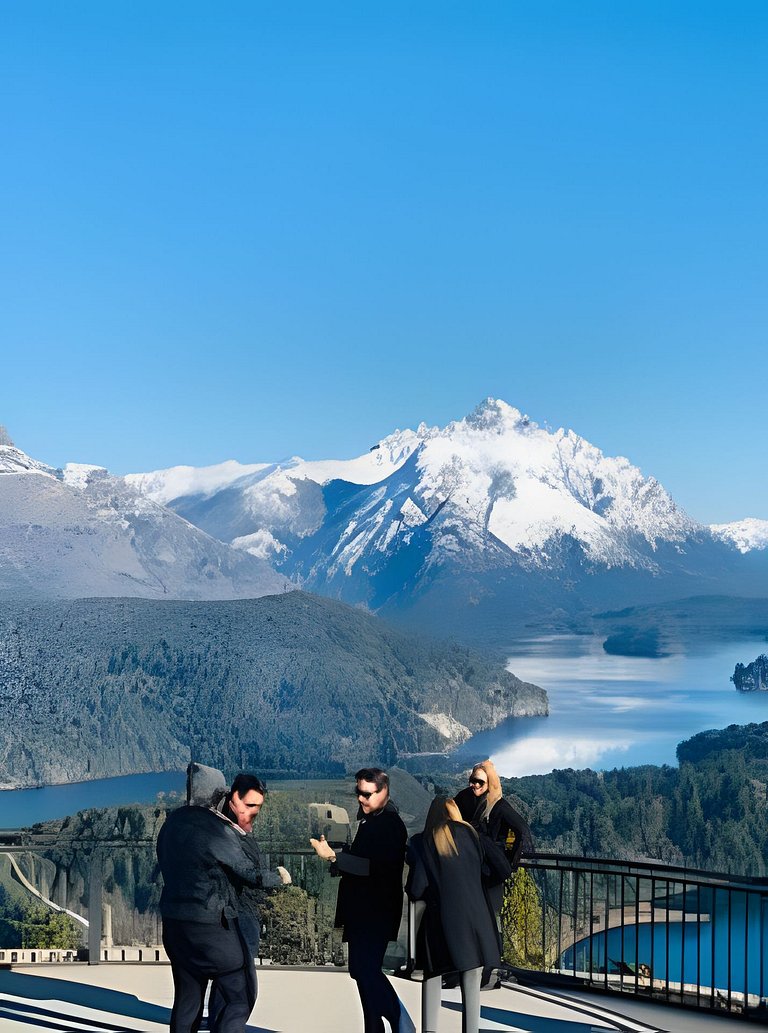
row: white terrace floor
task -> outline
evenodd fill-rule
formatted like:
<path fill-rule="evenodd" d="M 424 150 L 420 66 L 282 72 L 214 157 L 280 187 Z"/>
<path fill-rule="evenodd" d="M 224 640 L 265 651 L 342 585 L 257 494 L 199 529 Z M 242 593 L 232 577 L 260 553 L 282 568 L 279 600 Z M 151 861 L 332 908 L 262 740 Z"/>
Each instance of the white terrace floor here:
<path fill-rule="evenodd" d="M 5 1033 L 30 1033 L 35 1030 L 76 1033 L 165 1033 L 172 1000 L 172 984 L 169 966 L 111 963 L 93 967 L 77 964 L 18 966 L 0 971 L 0 1032 Z M 678 1033 L 731 1033 L 758 1028 L 737 1018 L 691 1012 L 621 997 L 554 992 L 532 987 L 509 986 L 482 994 L 481 1030 L 485 1033 L 608 1033 L 646 1033 L 663 1030 Z M 259 997 L 248 1027 L 249 1033 L 361 1033 L 362 1019 L 354 986 L 345 971 L 265 968 L 259 969 Z M 458 991 L 444 991 L 440 1033 L 461 1033 L 461 1020 Z M 419 1031 L 420 983 L 396 979 L 392 981 Z"/>

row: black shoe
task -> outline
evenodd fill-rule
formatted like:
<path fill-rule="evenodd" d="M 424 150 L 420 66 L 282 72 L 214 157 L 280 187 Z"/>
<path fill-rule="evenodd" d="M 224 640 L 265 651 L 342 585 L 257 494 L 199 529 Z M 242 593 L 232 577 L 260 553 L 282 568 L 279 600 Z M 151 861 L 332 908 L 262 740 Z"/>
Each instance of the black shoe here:
<path fill-rule="evenodd" d="M 488 970 L 483 972 L 483 980 L 480 987 L 481 991 L 492 990 L 500 988 L 502 984 L 500 975 L 497 969 Z"/>

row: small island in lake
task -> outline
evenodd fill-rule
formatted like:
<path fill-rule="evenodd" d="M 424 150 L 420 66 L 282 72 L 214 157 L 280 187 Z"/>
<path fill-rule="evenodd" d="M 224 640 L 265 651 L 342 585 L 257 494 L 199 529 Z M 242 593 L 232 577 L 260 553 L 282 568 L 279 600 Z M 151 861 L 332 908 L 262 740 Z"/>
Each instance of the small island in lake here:
<path fill-rule="evenodd" d="M 731 680 L 734 684 L 737 690 L 745 692 L 756 691 L 768 691 L 768 655 L 763 654 L 747 665 L 737 663 Z"/>

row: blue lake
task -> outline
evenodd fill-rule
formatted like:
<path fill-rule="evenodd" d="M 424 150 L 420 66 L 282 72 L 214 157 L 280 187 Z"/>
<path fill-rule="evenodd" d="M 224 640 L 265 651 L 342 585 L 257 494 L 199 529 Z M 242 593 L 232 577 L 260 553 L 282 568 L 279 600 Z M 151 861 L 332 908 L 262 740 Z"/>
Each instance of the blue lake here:
<path fill-rule="evenodd" d="M 468 763 L 482 756 L 492 756 L 502 774 L 512 776 L 547 772 L 555 768 L 607 768 L 645 764 L 676 764 L 675 745 L 697 732 L 726 725 L 768 720 L 768 692 L 738 693 L 729 679 L 737 662 L 748 662 L 767 649 L 765 641 L 757 637 L 718 645 L 710 649 L 658 659 L 616 657 L 604 653 L 601 636 L 558 635 L 520 640 L 510 652 L 509 669 L 523 679 L 545 687 L 550 699 L 550 717 L 511 720 L 493 731 L 476 735 L 457 752 Z M 183 771 L 134 775 L 34 789 L 0 791 L 0 828 L 14 828 L 68 815 L 87 808 L 154 802 L 160 794 L 185 794 L 185 777 Z"/>
<path fill-rule="evenodd" d="M 491 756 L 502 774 L 509 777 L 548 772 L 554 768 L 584 768 L 603 769 L 644 764 L 676 764 L 675 748 L 680 741 L 707 729 L 768 720 L 768 692 L 739 693 L 729 680 L 737 662 L 747 663 L 768 649 L 765 640 L 757 637 L 724 643 L 659 659 L 611 656 L 602 649 L 602 636 L 559 635 L 520 640 L 510 652 L 508 668 L 519 677 L 545 687 L 550 699 L 550 716 L 510 721 L 491 732 L 477 735 L 460 749 L 468 764 L 482 755 Z"/>
<path fill-rule="evenodd" d="M 672 983 L 716 987 L 724 991 L 743 992 L 746 987 L 748 993 L 761 996 L 768 981 L 768 952 L 764 948 L 768 940 L 768 916 L 758 896 L 735 891 L 731 894 L 718 890 L 714 902 L 710 893 L 707 911 L 698 922 L 694 912 L 685 923 L 678 922 L 632 925 L 614 929 L 604 932 L 579 941 L 563 953 L 560 965 L 567 970 L 604 972 L 614 970 L 620 959 L 635 969 L 641 964 L 647 965 L 657 979 Z"/>
<path fill-rule="evenodd" d="M 132 775 L 91 781 L 29 789 L 0 791 L 0 828 L 17 828 L 31 825 L 37 822 L 63 817 L 84 809 L 140 803 L 154 803 L 162 793 L 166 796 L 177 794 L 184 799 L 186 791 L 186 772 L 165 772 Z"/>

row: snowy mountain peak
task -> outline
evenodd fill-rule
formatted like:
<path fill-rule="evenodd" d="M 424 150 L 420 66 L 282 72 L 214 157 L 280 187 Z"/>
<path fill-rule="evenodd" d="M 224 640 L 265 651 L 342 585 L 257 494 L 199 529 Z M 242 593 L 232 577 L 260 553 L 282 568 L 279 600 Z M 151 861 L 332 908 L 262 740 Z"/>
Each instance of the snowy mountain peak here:
<path fill-rule="evenodd" d="M 0 425 L 0 446 L 15 447 L 14 443 L 11 438 L 5 426 Z"/>
<path fill-rule="evenodd" d="M 524 430 L 531 426 L 538 430 L 537 424 L 532 424 L 528 417 L 512 406 L 502 400 L 493 398 L 489 396 L 474 409 L 462 422 L 479 430 L 500 433 L 504 433 L 510 430 Z"/>
<path fill-rule="evenodd" d="M 753 518 L 746 518 L 742 520 L 730 523 L 710 525 L 710 529 L 715 536 L 723 541 L 731 543 L 743 554 L 750 552 L 768 549 L 768 520 Z"/>
<path fill-rule="evenodd" d="M 11 443 L 0 443 L 0 474 L 39 474 L 56 479 L 61 479 L 61 471 L 55 469 L 30 457 Z"/>
<path fill-rule="evenodd" d="M 645 475 L 625 457 L 611 457 L 572 430 L 541 425 L 501 399 L 488 397 L 466 416 L 441 427 L 419 423 L 416 429 L 396 429 L 352 460 L 293 460 L 250 468 L 217 469 L 218 484 L 187 467 L 128 479 L 142 490 L 161 493 L 173 510 L 207 533 L 277 567 L 305 588 L 386 612 L 418 612 L 427 626 L 440 629 L 451 613 L 459 630 L 472 621 L 480 629 L 485 613 L 502 623 L 513 610 L 523 619 L 530 608 L 567 612 L 571 608 L 623 605 L 663 583 L 677 594 L 693 594 L 723 583 L 720 575 L 737 576 L 738 548 L 688 517 L 656 479 Z"/>
<path fill-rule="evenodd" d="M 395 430 L 355 459 L 306 461 L 297 458 L 244 473 L 245 467 L 199 471 L 186 468 L 129 477 L 128 481 L 157 500 L 167 501 L 176 511 L 214 536 L 262 558 L 268 556 L 311 586 L 321 579 L 371 570 L 412 548 L 426 569 L 445 563 L 518 564 L 525 569 L 552 568 L 569 549 L 578 549 L 588 564 L 656 571 L 659 547 L 679 549 L 693 536 L 708 532 L 680 510 L 662 486 L 621 457 L 611 458 L 570 429 L 548 430 L 505 401 L 489 396 L 465 417 L 442 428 L 419 423 L 417 430 Z"/>

